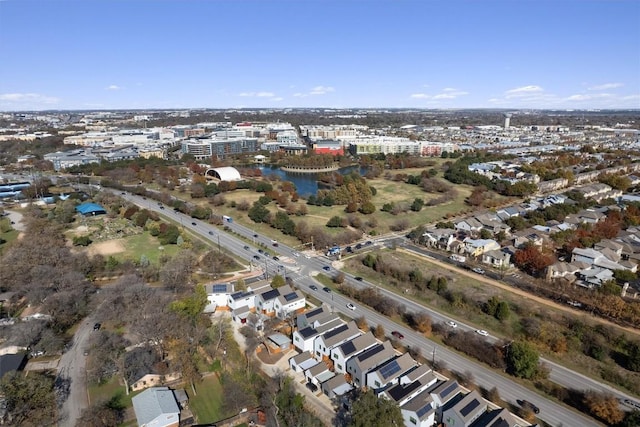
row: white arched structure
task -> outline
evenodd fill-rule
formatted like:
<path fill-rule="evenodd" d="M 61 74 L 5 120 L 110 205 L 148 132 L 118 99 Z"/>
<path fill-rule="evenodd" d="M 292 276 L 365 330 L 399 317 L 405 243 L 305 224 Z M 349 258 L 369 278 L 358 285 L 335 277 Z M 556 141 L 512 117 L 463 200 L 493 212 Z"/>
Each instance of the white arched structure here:
<path fill-rule="evenodd" d="M 242 179 L 240 173 L 236 168 L 232 167 L 221 167 L 219 168 L 211 168 L 207 169 L 205 173 L 205 177 L 210 178 L 216 179 L 222 181 L 239 181 Z"/>

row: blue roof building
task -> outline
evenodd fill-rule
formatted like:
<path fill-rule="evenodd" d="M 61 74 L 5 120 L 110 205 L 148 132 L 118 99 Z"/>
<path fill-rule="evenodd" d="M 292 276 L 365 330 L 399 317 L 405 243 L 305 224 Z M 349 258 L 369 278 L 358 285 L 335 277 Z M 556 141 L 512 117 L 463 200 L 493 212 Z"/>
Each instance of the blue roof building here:
<path fill-rule="evenodd" d="M 93 203 L 84 203 L 77 206 L 76 211 L 85 216 L 89 215 L 93 215 L 106 214 L 106 210 L 101 206 L 97 204 Z"/>

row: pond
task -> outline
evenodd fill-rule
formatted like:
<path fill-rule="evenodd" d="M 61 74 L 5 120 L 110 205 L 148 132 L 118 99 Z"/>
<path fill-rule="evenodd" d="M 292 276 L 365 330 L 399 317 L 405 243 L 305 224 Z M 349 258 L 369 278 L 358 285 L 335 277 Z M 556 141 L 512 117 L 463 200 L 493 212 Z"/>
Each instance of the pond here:
<path fill-rule="evenodd" d="M 290 172 L 281 170 L 279 166 L 274 166 L 266 165 L 257 167 L 262 172 L 263 176 L 276 175 L 280 180 L 292 182 L 295 186 L 299 195 L 303 197 L 307 197 L 310 195 L 316 195 L 318 190 L 318 184 L 317 180 L 319 174 L 315 173 L 302 173 Z M 365 172 L 365 169 L 357 166 L 350 166 L 344 168 L 338 169 L 337 172 L 343 175 L 347 175 L 354 171 L 358 171 L 362 176 Z"/>

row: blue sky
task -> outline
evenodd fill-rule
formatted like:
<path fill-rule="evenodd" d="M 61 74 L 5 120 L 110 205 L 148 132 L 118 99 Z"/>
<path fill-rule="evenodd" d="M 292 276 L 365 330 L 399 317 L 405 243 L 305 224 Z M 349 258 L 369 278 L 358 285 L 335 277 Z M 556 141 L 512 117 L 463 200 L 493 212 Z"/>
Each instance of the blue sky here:
<path fill-rule="evenodd" d="M 441 0 L 233 0 L 0 0 L 0 110 L 89 109 L 315 107 L 350 108 L 551 108 L 574 109 L 640 108 L 640 0 Z"/>

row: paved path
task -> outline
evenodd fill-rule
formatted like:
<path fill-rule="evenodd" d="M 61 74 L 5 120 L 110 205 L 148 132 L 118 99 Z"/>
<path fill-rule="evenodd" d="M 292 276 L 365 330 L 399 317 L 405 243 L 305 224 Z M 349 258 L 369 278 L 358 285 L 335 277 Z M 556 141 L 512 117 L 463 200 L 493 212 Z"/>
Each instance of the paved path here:
<path fill-rule="evenodd" d="M 280 374 L 284 373 L 292 378 L 294 386 L 297 392 L 305 397 L 305 408 L 314 414 L 328 426 L 332 426 L 332 421 L 335 416 L 335 412 L 332 404 L 329 398 L 320 392 L 317 394 L 312 393 L 309 389 L 304 386 L 304 381 L 301 382 L 302 377 L 291 371 L 288 362 L 290 358 L 298 354 L 295 350 L 289 350 L 283 354 L 275 364 L 270 364 L 262 363 L 257 357 L 256 359 L 260 364 L 260 369 L 268 375 L 273 378 Z M 246 348 L 245 338 L 239 331 L 239 325 L 232 322 L 234 337 L 243 353 Z M 230 315 L 230 312 L 221 312 L 225 315 Z"/>

